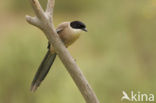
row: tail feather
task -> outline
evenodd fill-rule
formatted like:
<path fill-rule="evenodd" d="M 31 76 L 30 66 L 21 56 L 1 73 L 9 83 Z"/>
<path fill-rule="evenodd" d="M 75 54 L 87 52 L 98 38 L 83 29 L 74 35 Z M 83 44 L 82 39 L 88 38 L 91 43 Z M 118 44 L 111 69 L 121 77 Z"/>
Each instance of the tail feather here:
<path fill-rule="evenodd" d="M 33 80 L 31 86 L 31 91 L 34 92 L 39 86 L 46 76 L 50 69 L 56 57 L 56 53 L 52 54 L 49 49 L 43 60 L 39 67 Z"/>

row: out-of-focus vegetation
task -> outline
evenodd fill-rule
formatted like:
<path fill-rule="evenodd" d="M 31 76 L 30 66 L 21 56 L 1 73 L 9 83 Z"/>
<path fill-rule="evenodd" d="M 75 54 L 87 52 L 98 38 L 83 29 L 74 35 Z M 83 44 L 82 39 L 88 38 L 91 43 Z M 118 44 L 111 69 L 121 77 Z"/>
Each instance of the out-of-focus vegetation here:
<path fill-rule="evenodd" d="M 138 91 L 146 93 L 155 93 L 156 89 L 156 41 L 156 0 L 78 0 L 80 1 L 72 0 L 56 0 L 56 6 L 54 18 L 56 25 L 63 21 L 78 20 L 84 21 L 87 25 L 89 33 L 83 33 L 80 38 L 69 50 L 79 65 L 95 91 L 101 103 L 122 103 L 121 101 L 122 91 L 124 90 L 129 93 L 132 90 L 138 92 Z M 47 40 L 41 31 L 25 22 L 24 14 L 30 14 L 32 10 L 28 0 L 18 0 L 4 1 L 1 0 L 0 7 L 0 59 L 0 103 L 85 103 L 80 93 L 62 64 L 58 57 L 56 60 L 47 77 L 40 87 L 35 93 L 31 93 L 29 89 L 31 82 L 36 71 L 46 52 Z M 41 0 L 43 5 L 45 5 L 46 0 Z"/>
<path fill-rule="evenodd" d="M 55 7 L 55 11 L 64 12 L 78 12 L 87 11 L 85 10 L 90 9 L 94 6 L 97 6 L 95 5 L 99 3 L 100 2 L 96 2 L 95 0 L 77 0 L 79 1 L 75 0 L 76 1 L 72 0 L 58 0 L 56 1 L 57 5 Z M 22 1 L 20 0 L 14 0 L 13 2 L 12 0 L 11 7 L 9 7 L 13 10 L 23 12 L 23 10 L 31 10 L 29 2 L 29 0 Z M 45 8 L 46 6 L 47 1 L 45 0 L 39 0 L 43 7 Z"/>

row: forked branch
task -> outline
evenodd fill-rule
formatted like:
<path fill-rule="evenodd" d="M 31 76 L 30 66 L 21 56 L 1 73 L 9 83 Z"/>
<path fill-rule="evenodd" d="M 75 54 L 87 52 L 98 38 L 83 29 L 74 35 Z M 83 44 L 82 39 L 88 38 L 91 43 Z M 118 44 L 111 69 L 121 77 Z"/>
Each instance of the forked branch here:
<path fill-rule="evenodd" d="M 45 34 L 45 35 L 50 43 L 52 44 L 55 49 L 56 52 L 63 63 L 79 89 L 84 98 L 86 102 L 87 103 L 99 103 L 99 102 L 94 92 L 83 74 L 80 69 L 77 65 L 72 57 L 64 45 L 61 41 L 54 27 L 53 22 L 53 14 L 54 4 L 55 0 L 48 0 L 47 7 L 45 13 L 44 11 L 40 4 L 38 0 L 30 0 L 34 11 L 36 15 L 35 17 L 26 16 L 26 20 L 29 21 L 27 22 L 41 29 Z"/>

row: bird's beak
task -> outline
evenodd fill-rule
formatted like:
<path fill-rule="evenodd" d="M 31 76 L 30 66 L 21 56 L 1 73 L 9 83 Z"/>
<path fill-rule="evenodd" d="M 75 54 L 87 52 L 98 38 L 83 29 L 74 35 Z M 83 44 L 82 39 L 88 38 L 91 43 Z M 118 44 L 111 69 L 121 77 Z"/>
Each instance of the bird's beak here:
<path fill-rule="evenodd" d="M 87 28 L 83 28 L 82 30 L 86 32 L 88 32 Z"/>

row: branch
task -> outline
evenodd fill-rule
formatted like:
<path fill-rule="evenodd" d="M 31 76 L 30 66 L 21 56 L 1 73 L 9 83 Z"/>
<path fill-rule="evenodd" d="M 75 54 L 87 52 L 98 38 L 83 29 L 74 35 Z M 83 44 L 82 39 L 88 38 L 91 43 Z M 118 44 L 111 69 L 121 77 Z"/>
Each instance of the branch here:
<path fill-rule="evenodd" d="M 33 8 L 36 15 L 39 19 L 45 19 L 44 11 L 41 6 L 38 0 L 30 0 Z"/>
<path fill-rule="evenodd" d="M 55 0 L 48 0 L 46 11 L 49 15 L 50 16 L 52 17 L 53 13 L 54 3 L 55 5 Z"/>
<path fill-rule="evenodd" d="M 84 98 L 86 102 L 87 103 L 99 103 L 99 102 L 94 92 L 83 74 L 80 69 L 77 65 L 72 57 L 64 45 L 61 41 L 54 27 L 52 17 L 53 17 L 52 13 L 53 15 L 54 1 L 56 0 L 48 0 L 48 2 L 46 12 L 44 12 L 38 1 L 39 0 L 30 0 L 33 7 L 34 11 L 36 15 L 36 17 L 34 17 L 26 16 L 26 20 L 31 24 L 41 29 L 45 34 L 45 35 L 50 43 L 52 44 L 55 49 L 56 52 L 70 74 L 80 91 Z M 48 15 L 47 17 L 47 13 L 51 15 L 50 16 Z"/>
<path fill-rule="evenodd" d="M 39 24 L 41 24 L 37 17 L 33 17 L 26 15 L 26 18 L 27 22 L 35 26 L 39 27 L 43 26 Z"/>

